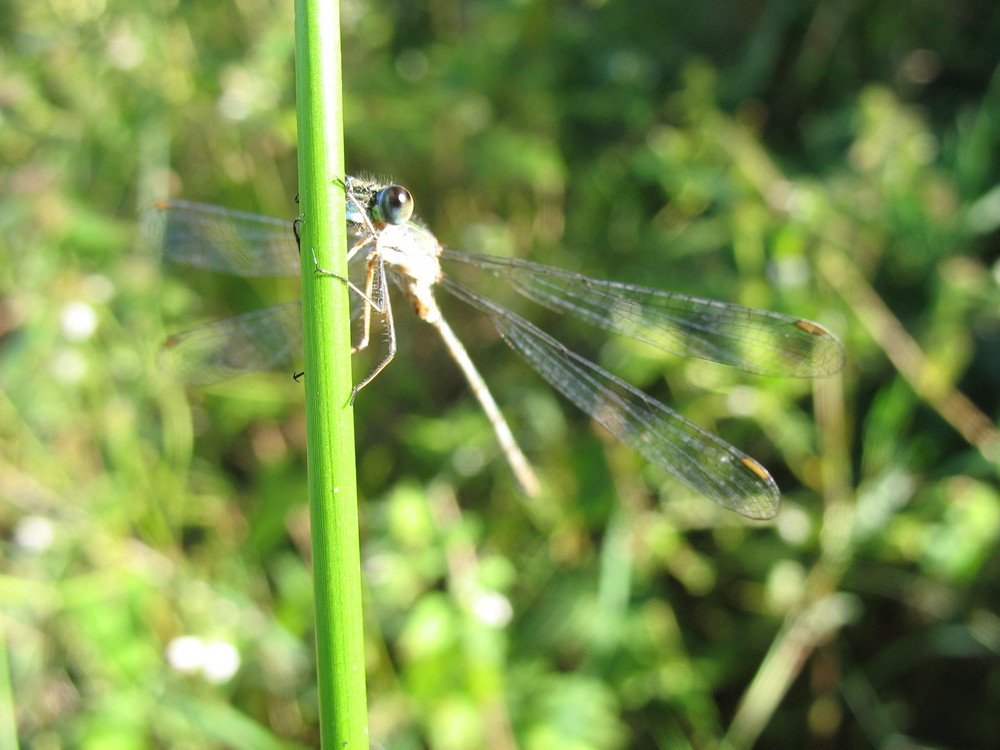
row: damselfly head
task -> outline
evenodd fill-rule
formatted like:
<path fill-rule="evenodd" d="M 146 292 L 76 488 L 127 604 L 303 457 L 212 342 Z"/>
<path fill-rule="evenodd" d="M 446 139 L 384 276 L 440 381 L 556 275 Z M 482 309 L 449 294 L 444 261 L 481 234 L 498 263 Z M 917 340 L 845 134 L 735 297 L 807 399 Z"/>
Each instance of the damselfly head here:
<path fill-rule="evenodd" d="M 379 190 L 375 195 L 370 210 L 374 221 L 397 225 L 405 224 L 413 214 L 413 200 L 409 190 L 399 185 L 393 184 Z"/>

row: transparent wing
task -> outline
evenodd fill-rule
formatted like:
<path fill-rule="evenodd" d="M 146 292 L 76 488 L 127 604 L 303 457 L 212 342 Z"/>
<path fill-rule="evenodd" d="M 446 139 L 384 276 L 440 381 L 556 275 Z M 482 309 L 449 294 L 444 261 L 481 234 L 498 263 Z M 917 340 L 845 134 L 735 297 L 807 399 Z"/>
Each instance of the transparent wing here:
<path fill-rule="evenodd" d="M 617 439 L 692 488 L 727 508 L 753 519 L 772 518 L 780 506 L 780 493 L 776 484 L 765 468 L 755 460 L 684 418 L 666 406 L 612 375 L 585 358 L 574 353 L 529 322 L 447 277 L 440 283 L 451 293 L 487 315 L 505 341 L 555 388 L 613 434 Z"/>
<path fill-rule="evenodd" d="M 160 365 L 175 378 L 193 385 L 205 385 L 230 379 L 253 372 L 288 368 L 297 362 L 302 352 L 302 323 L 301 302 L 297 301 L 213 322 L 172 336 L 164 344 L 159 358 Z M 361 317 L 364 302 L 352 294 L 350 300 L 352 323 Z"/>
<path fill-rule="evenodd" d="M 502 278 L 522 295 L 552 310 L 578 318 L 595 326 L 642 341 L 677 355 L 695 357 L 737 367 L 753 373 L 802 377 L 824 376 L 836 372 L 844 365 L 844 348 L 836 336 L 817 323 L 776 313 L 634 285 L 595 279 L 529 261 L 481 255 L 473 255 L 446 249 L 441 258 L 482 269 Z"/>
<path fill-rule="evenodd" d="M 229 379 L 255 371 L 278 369 L 291 366 L 302 351 L 301 302 L 295 302 L 263 309 L 211 323 L 173 336 L 165 343 L 160 356 L 160 365 L 175 378 L 194 385 L 204 385 Z"/>
<path fill-rule="evenodd" d="M 245 277 L 290 276 L 299 274 L 299 254 L 294 235 L 292 222 L 197 203 L 176 200 L 159 202 L 142 216 L 143 233 L 152 246 L 160 248 L 164 256 L 176 262 L 224 273 Z"/>

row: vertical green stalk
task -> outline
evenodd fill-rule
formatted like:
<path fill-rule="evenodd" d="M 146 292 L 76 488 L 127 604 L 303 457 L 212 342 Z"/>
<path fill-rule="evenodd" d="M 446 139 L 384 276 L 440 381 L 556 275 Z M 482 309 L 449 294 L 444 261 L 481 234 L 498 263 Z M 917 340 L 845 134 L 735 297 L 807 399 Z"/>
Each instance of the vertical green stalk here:
<path fill-rule="evenodd" d="M 348 291 L 343 282 L 314 274 L 313 254 L 321 267 L 347 277 L 342 110 L 339 4 L 336 0 L 296 0 L 296 92 L 298 119 L 301 237 L 308 464 L 315 594 L 316 639 L 322 747 L 356 750 L 368 747 L 358 518 L 355 468 L 353 415 L 349 401 L 353 383 L 350 364 L 350 325 Z"/>

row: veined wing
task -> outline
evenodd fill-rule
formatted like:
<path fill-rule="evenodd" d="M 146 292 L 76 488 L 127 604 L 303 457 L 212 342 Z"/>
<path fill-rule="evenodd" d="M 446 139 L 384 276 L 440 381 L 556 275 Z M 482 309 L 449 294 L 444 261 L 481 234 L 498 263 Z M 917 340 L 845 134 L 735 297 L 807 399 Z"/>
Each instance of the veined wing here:
<path fill-rule="evenodd" d="M 824 376 L 836 372 L 844 365 L 844 348 L 836 336 L 818 323 L 777 313 L 640 286 L 596 279 L 524 260 L 469 254 L 445 249 L 441 258 L 483 269 L 502 278 L 522 295 L 552 310 L 578 318 L 595 326 L 642 341 L 675 354 L 705 359 L 760 374 L 805 377 Z"/>
<path fill-rule="evenodd" d="M 527 360 L 551 385 L 607 429 L 623 443 L 689 486 L 727 508 L 753 519 L 772 518 L 780 506 L 780 493 L 776 484 L 765 468 L 755 460 L 676 413 L 671 409 L 570 350 L 529 322 L 445 276 L 441 283 L 451 293 L 487 315 L 507 343 Z"/>
<path fill-rule="evenodd" d="M 177 200 L 159 202 L 143 215 L 143 234 L 172 261 L 215 271 L 244 277 L 289 276 L 299 274 L 299 255 L 294 236 L 292 222 L 208 205 Z"/>
<path fill-rule="evenodd" d="M 230 379 L 256 371 L 290 367 L 302 351 L 302 324 L 301 302 L 293 302 L 210 323 L 173 336 L 165 343 L 160 356 L 161 366 L 178 379 L 194 385 L 204 385 Z"/>

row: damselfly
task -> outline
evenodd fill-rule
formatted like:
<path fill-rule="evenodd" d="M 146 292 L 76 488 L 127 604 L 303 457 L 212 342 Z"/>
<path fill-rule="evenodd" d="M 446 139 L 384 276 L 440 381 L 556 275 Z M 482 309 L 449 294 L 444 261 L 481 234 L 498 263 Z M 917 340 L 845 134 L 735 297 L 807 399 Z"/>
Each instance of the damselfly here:
<path fill-rule="evenodd" d="M 367 347 L 373 315 L 382 317 L 388 346 L 386 357 L 355 387 L 355 393 L 388 364 L 397 350 L 388 280 L 409 299 L 419 317 L 435 327 L 484 410 L 515 477 L 527 493 L 536 493 L 539 483 L 477 369 L 441 313 L 434 290 L 442 288 L 487 316 L 505 341 L 549 383 L 627 446 L 717 503 L 755 520 L 774 516 L 780 504 L 780 491 L 770 474 L 759 462 L 568 348 L 531 323 L 443 272 L 442 263 L 473 267 L 499 277 L 521 295 L 548 308 L 682 356 L 697 357 L 762 374 L 808 377 L 831 375 L 842 367 L 845 353 L 839 340 L 823 326 L 801 318 L 629 284 L 599 280 L 525 260 L 469 254 L 444 248 L 427 228 L 412 217 L 413 199 L 404 187 L 368 179 L 347 178 L 345 185 L 350 262 L 364 271 L 363 282 L 351 283 L 355 319 L 360 315 L 362 332 L 354 352 Z M 159 204 L 148 215 L 147 228 L 170 260 L 206 269 L 248 277 L 298 275 L 301 261 L 291 222 L 189 202 L 173 201 Z M 301 350 L 301 303 L 290 303 L 215 322 L 172 337 L 164 348 L 164 362 L 172 372 L 190 383 L 206 384 L 253 371 L 289 366 Z"/>

